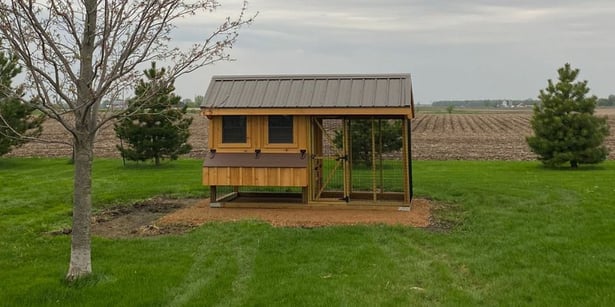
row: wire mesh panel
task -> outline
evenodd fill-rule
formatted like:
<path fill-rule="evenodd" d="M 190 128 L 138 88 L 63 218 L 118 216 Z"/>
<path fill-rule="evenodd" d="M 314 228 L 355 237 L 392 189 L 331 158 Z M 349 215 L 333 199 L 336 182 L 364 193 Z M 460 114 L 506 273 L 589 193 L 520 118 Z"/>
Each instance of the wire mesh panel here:
<path fill-rule="evenodd" d="M 405 172 L 406 168 L 403 159 L 403 119 L 352 119 L 349 124 L 350 137 L 349 146 L 351 170 L 350 174 L 351 190 L 351 196 L 355 199 L 359 198 L 375 200 L 389 200 L 396 199 L 395 194 L 400 194 L 403 198 Z"/>
<path fill-rule="evenodd" d="M 315 128 L 313 166 L 314 200 L 332 199 L 336 198 L 348 201 L 357 200 L 385 201 L 396 200 L 403 200 L 406 183 L 407 168 L 404 159 L 404 146 L 403 119 L 353 118 L 349 117 L 342 119 L 321 118 L 314 121 Z"/>

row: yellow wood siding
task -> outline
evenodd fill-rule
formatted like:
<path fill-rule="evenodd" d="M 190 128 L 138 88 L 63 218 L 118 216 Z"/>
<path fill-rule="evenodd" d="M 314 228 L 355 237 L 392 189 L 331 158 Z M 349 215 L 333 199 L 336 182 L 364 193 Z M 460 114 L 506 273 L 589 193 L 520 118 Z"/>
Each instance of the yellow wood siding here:
<path fill-rule="evenodd" d="M 203 167 L 203 185 L 228 186 L 277 186 L 300 187 L 306 187 L 308 184 L 308 175 L 307 168 L 264 168 L 242 167 Z"/>
<path fill-rule="evenodd" d="M 216 149 L 216 153 L 253 153 L 256 149 L 260 149 L 262 153 L 298 153 L 303 149 L 308 149 L 308 138 L 309 116 L 293 116 L 293 144 L 268 144 L 268 116 L 247 116 L 247 122 L 246 143 L 242 144 L 222 143 L 222 116 L 216 116 L 211 119 L 209 127 L 209 137 L 208 144 L 210 149 Z M 308 168 L 288 167 L 211 167 L 203 166 L 203 185 L 228 186 L 273 186 L 306 187 L 308 183 Z"/>

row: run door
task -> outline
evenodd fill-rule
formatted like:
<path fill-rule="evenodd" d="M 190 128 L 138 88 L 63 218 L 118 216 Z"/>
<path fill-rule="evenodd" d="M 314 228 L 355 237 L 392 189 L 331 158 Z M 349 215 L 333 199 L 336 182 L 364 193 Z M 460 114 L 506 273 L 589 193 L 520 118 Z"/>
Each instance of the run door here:
<path fill-rule="evenodd" d="M 313 117 L 311 123 L 311 168 L 311 182 L 309 190 L 311 201 L 333 201 L 348 202 L 350 199 L 350 157 L 348 153 L 349 143 L 348 124 L 348 120 L 339 118 L 331 118 Z"/>

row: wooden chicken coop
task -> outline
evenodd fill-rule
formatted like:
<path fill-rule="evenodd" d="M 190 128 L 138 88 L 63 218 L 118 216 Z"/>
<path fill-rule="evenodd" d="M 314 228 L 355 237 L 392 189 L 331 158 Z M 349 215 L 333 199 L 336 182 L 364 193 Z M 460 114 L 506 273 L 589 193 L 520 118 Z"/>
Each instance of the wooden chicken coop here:
<path fill-rule="evenodd" d="M 375 75 L 288 75 L 266 76 L 213 76 L 200 111 L 209 119 L 208 152 L 203 165 L 203 185 L 210 186 L 211 206 L 221 206 L 233 202 L 268 203 L 277 202 L 307 204 L 409 205 L 412 198 L 411 137 L 410 121 L 414 116 L 412 88 L 410 74 L 379 74 Z"/>

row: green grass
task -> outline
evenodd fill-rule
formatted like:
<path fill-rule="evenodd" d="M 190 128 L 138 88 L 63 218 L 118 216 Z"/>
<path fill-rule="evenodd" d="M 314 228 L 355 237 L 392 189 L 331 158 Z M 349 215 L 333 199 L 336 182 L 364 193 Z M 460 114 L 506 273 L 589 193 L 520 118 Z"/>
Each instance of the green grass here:
<path fill-rule="evenodd" d="M 474 306 L 478 305 L 609 306 L 615 302 L 615 227 L 615 161 L 575 171 L 542 169 L 536 162 L 414 161 L 415 194 L 452 204 L 436 212 L 439 217 L 457 224 L 451 231 L 382 226 L 330 227 L 324 228 L 274 228 L 261 222 L 211 223 L 180 236 L 113 240 L 95 237 L 93 241 L 93 260 L 94 276 L 70 286 L 62 281 L 69 259 L 69 237 L 49 236 L 42 233 L 69 225 L 72 166 L 63 160 L 45 159 L 0 159 L 0 306 L 239 306 Z M 97 160 L 94 169 L 94 203 L 97 208 L 159 195 L 183 197 L 205 197 L 206 189 L 200 186 L 200 160 L 182 160 L 157 168 L 145 165 L 123 168 L 118 160 Z"/>

